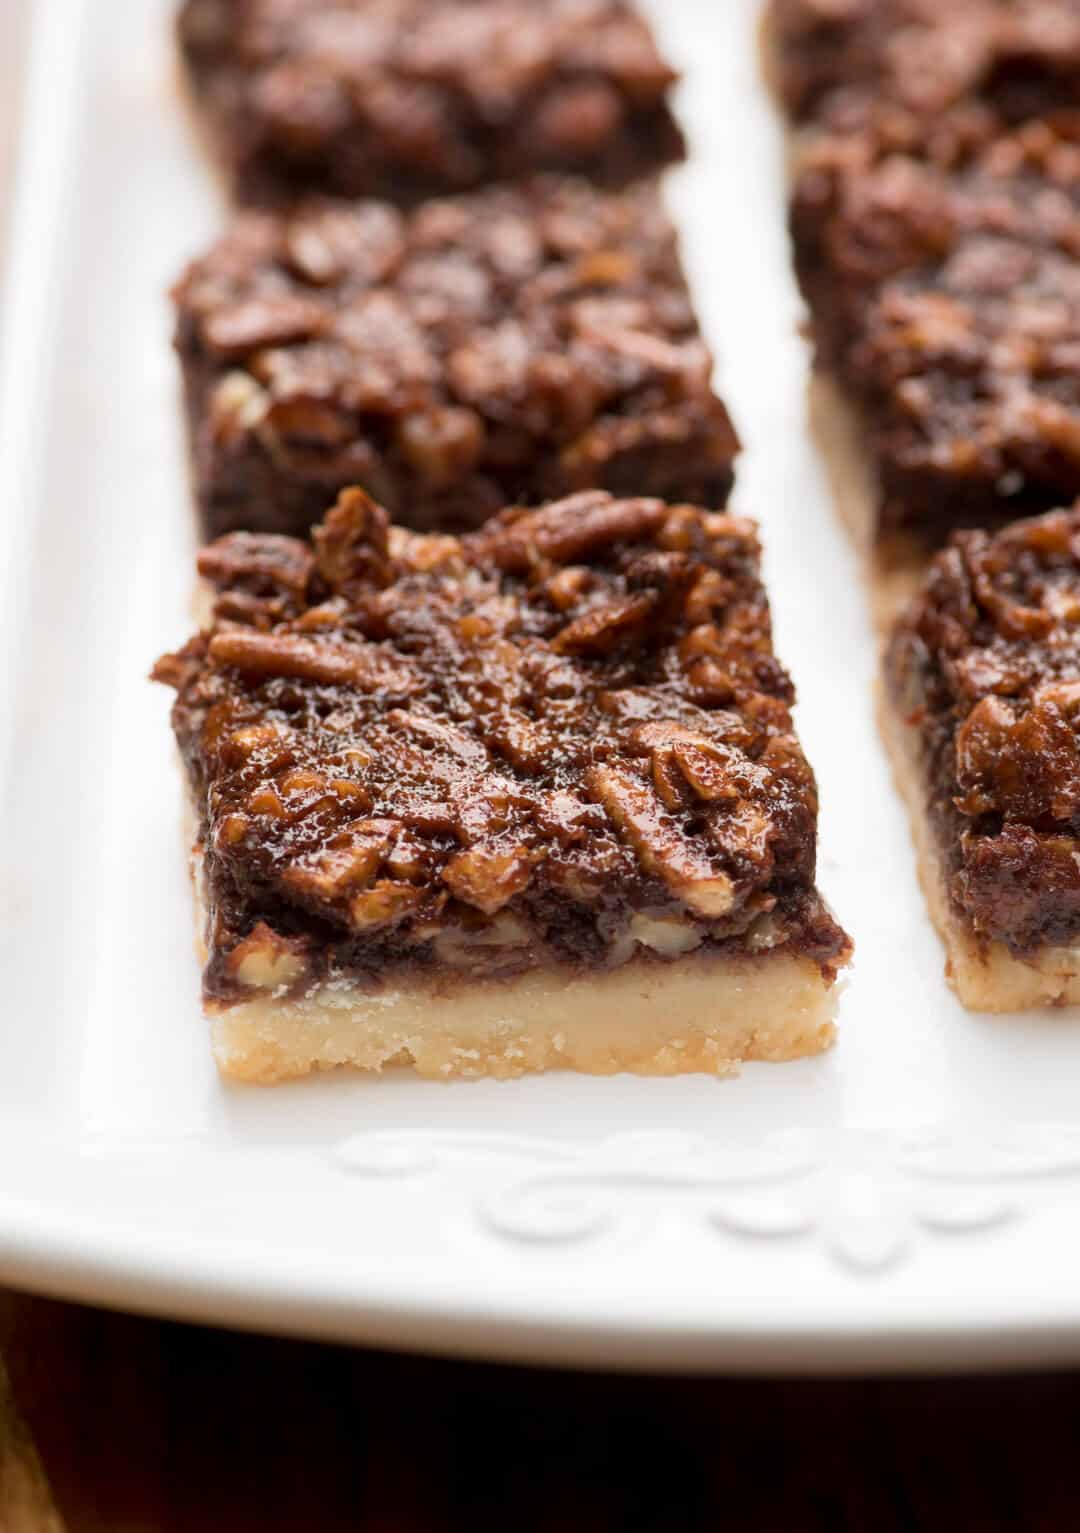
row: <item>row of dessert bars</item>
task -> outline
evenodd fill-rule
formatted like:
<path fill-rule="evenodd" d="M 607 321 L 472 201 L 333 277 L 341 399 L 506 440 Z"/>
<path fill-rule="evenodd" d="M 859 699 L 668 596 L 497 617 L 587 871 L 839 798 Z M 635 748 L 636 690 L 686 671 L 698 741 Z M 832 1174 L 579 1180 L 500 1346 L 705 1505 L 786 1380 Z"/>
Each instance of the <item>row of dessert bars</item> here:
<path fill-rule="evenodd" d="M 187 0 L 179 26 L 194 96 L 241 208 L 216 246 L 184 274 L 175 291 L 197 498 L 208 543 L 198 559 L 211 610 L 205 630 L 155 672 L 178 691 L 173 716 L 194 804 L 196 881 L 206 947 L 204 995 L 223 1072 L 266 1081 L 337 1065 L 410 1064 L 427 1075 L 506 1074 L 559 1065 L 597 1072 L 728 1072 L 740 1058 L 782 1059 L 818 1050 L 831 1040 L 835 979 L 851 948 L 815 890 L 817 788 L 791 726 L 792 683 L 774 655 L 754 524 L 725 512 L 738 442 L 711 375 L 669 220 L 647 175 L 682 154 L 668 98 L 674 78 L 643 20 L 626 0 Z"/>
<path fill-rule="evenodd" d="M 953 983 L 967 1005 L 995 1010 L 1080 999 L 1080 502 L 1080 442 L 1080 6 L 1073 0 L 772 0 L 764 33 L 769 74 L 793 125 L 791 224 L 797 273 L 809 307 L 816 366 L 814 409 L 843 502 L 860 534 L 887 632 L 881 715 L 900 787 L 909 803 L 928 903 L 948 948 Z"/>

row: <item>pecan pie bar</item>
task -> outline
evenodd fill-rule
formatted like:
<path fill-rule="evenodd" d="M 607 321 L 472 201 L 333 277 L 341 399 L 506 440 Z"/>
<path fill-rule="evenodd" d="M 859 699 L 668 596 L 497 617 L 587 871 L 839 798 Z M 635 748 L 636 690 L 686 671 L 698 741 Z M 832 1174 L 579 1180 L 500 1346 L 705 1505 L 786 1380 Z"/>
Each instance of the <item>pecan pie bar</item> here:
<path fill-rule="evenodd" d="M 764 36 L 768 74 L 788 114 L 797 122 L 832 129 L 861 125 L 874 116 L 896 135 L 934 139 L 972 117 L 991 115 L 1004 126 L 1076 105 L 1080 91 L 1080 9 L 1074 0 L 770 0 L 765 11 Z"/>
<path fill-rule="evenodd" d="M 882 717 L 900 785 L 908 801 L 929 908 L 948 949 L 950 977 L 963 1003 L 976 1010 L 1006 1011 L 1043 1004 L 1080 1003 L 1080 513 L 1079 507 L 1012 524 L 999 532 L 961 531 L 934 560 L 918 594 L 894 628 L 886 653 Z"/>
<path fill-rule="evenodd" d="M 1080 139 L 1074 106 L 1080 99 L 1080 10 L 1073 0 L 851 0 L 775 0 L 766 16 L 774 79 L 799 134 L 793 161 L 791 228 L 797 273 L 809 310 L 815 362 L 811 415 L 832 471 L 838 500 L 868 556 L 885 612 L 913 587 L 928 558 L 954 527 L 995 525 L 1071 502 L 1080 490 L 1080 395 L 1076 384 L 1080 305 L 1075 259 L 1080 248 Z"/>
<path fill-rule="evenodd" d="M 773 653 L 754 524 L 720 513 L 592 492 L 534 510 L 509 509 L 462 538 L 405 531 L 358 490 L 346 491 L 309 543 L 276 535 L 234 533 L 202 550 L 199 566 L 217 596 L 211 627 L 155 669 L 178 693 L 173 715 L 198 825 L 195 857 L 207 952 L 204 990 L 219 1067 L 230 1076 L 271 1082 L 322 1067 L 410 1064 L 425 1075 L 507 1075 L 560 1066 L 596 1073 L 728 1073 L 739 1059 L 786 1059 L 822 1050 L 833 1037 L 834 981 L 851 948 L 814 888 L 817 802 L 814 778 L 791 727 L 792 685 Z"/>
<path fill-rule="evenodd" d="M 862 537 L 882 553 L 913 548 L 918 563 L 956 527 L 993 525 L 1069 503 L 1080 493 L 1080 143 L 1075 123 L 1034 121 L 991 139 L 953 165 L 886 150 L 878 140 L 826 140 L 808 155 L 796 179 L 791 209 L 797 275 L 808 303 L 818 379 L 815 394 L 817 418 Z"/>
<path fill-rule="evenodd" d="M 684 143 L 668 102 L 677 75 L 659 52 L 648 25 L 628 0 L 186 0 L 179 14 L 179 38 L 196 98 L 240 199 L 283 202 L 306 190 L 407 201 L 550 170 L 575 172 L 620 185 L 683 157 Z"/>
<path fill-rule="evenodd" d="M 387 204 L 311 201 L 286 214 L 252 211 L 240 215 L 224 238 L 182 278 L 175 293 L 197 496 L 208 537 L 239 529 L 305 534 L 343 487 L 361 483 L 398 520 L 422 530 L 473 526 L 506 504 L 544 501 L 590 487 L 723 506 L 738 445 L 728 414 L 710 386 L 711 358 L 699 332 L 680 261 L 676 236 L 654 188 L 644 184 L 622 195 L 601 194 L 580 180 L 542 178 L 523 187 L 492 189 L 402 213 Z"/>

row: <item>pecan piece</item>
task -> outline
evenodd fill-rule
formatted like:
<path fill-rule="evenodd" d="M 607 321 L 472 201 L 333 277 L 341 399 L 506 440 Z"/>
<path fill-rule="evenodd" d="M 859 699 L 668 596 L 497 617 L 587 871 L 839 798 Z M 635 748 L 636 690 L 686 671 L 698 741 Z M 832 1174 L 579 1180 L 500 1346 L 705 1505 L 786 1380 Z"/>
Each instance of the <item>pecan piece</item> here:
<path fill-rule="evenodd" d="M 234 370 L 225 375 L 213 389 L 209 405 L 208 420 L 214 440 L 224 445 L 231 445 L 242 439 L 245 433 L 258 427 L 263 420 L 270 405 L 270 395 L 251 374 L 245 371 Z"/>
<path fill-rule="evenodd" d="M 371 645 L 328 642 L 286 632 L 268 634 L 228 631 L 214 634 L 208 649 L 213 660 L 258 677 L 293 677 L 329 685 L 353 686 L 360 690 L 406 696 L 417 689 L 418 681 L 407 666 Z"/>
<path fill-rule="evenodd" d="M 587 785 L 634 851 L 643 867 L 663 880 L 677 897 L 697 914 L 714 919 L 729 914 L 734 904 L 734 887 L 730 878 L 691 845 L 684 834 L 672 823 L 656 794 L 638 777 L 620 766 L 608 765 L 591 769 L 587 776 Z"/>
<path fill-rule="evenodd" d="M 535 511 L 527 512 L 491 531 L 487 552 L 501 568 L 509 572 L 530 570 L 539 560 L 550 560 L 559 564 L 574 564 L 619 542 L 632 543 L 654 535 L 667 516 L 667 508 L 662 501 L 648 499 L 614 500 L 603 492 L 584 492 Z"/>
<path fill-rule="evenodd" d="M 489 753 L 482 741 L 452 726 L 422 715 L 394 709 L 387 716 L 387 721 L 393 729 L 403 731 L 428 746 L 434 746 L 464 764 L 483 772 L 490 766 Z"/>
<path fill-rule="evenodd" d="M 623 643 L 641 636 L 647 629 L 659 599 L 652 592 L 620 598 L 593 607 L 564 627 L 553 641 L 553 648 L 560 653 L 590 655 L 607 654 Z"/>
<path fill-rule="evenodd" d="M 275 991 L 295 984 L 306 972 L 307 962 L 299 942 L 280 936 L 261 920 L 246 937 L 233 949 L 227 960 L 228 970 L 239 983 L 247 987 Z"/>
<path fill-rule="evenodd" d="M 261 764 L 271 766 L 285 766 L 292 758 L 289 747 L 294 738 L 293 732 L 279 722 L 245 725 L 228 736 L 226 743 L 229 752 L 241 760 L 247 760 L 259 751 Z"/>
<path fill-rule="evenodd" d="M 203 636 L 197 636 L 179 651 L 161 656 L 154 664 L 150 672 L 150 680 L 170 687 L 179 693 L 197 679 L 204 665 L 206 644 Z"/>
<path fill-rule="evenodd" d="M 685 392 L 704 387 L 711 369 L 711 357 L 705 344 L 697 338 L 686 341 L 674 342 L 647 331 L 612 325 L 608 326 L 591 323 L 587 320 L 578 327 L 583 339 L 640 370 L 644 377 L 655 375 L 677 382 Z"/>
<path fill-rule="evenodd" d="M 481 455 L 484 443 L 483 419 L 475 411 L 461 407 L 433 406 L 407 414 L 397 426 L 396 440 L 404 457 L 427 485 L 434 487 L 451 487 L 471 470 Z"/>
<path fill-rule="evenodd" d="M 639 911 L 633 915 L 629 924 L 628 933 L 633 940 L 666 957 L 674 957 L 693 950 L 700 945 L 704 938 L 704 932 L 687 919 L 679 917 L 655 917 Z"/>
<path fill-rule="evenodd" d="M 426 899 L 424 891 L 410 884 L 380 879 L 368 890 L 354 896 L 349 905 L 350 922 L 355 931 L 366 933 L 397 924 L 415 912 Z"/>
<path fill-rule="evenodd" d="M 334 507 L 313 534 L 318 571 L 334 591 L 346 593 L 353 587 L 361 588 L 372 583 L 379 587 L 391 585 L 395 575 L 394 562 L 390 554 L 389 521 L 387 513 L 362 490 L 354 488 L 343 491 Z"/>
<path fill-rule="evenodd" d="M 313 338 L 320 333 L 326 321 L 324 309 L 318 302 L 301 296 L 284 294 L 272 298 L 254 298 L 223 307 L 210 314 L 202 323 L 202 338 L 209 349 L 228 359 L 239 359 L 253 351 Z"/>
<path fill-rule="evenodd" d="M 457 854 L 447 865 L 442 874 L 443 881 L 456 897 L 489 915 L 493 915 L 526 887 L 531 879 L 532 863 L 527 847 L 519 846 L 503 848 L 493 845 L 478 845 Z"/>
<path fill-rule="evenodd" d="M 674 808 L 683 802 L 682 783 L 688 784 L 696 797 L 706 802 L 735 802 L 741 793 L 733 775 L 733 766 L 737 758 L 730 747 L 710 740 L 703 735 L 675 722 L 659 720 L 640 725 L 631 732 L 631 742 L 648 750 L 651 754 L 654 783 L 667 808 Z M 677 780 L 672 773 L 676 767 L 680 776 Z"/>
<path fill-rule="evenodd" d="M 283 882 L 296 893 L 322 901 L 333 902 L 352 890 L 368 885 L 373 880 L 398 828 L 398 822 L 391 820 L 358 821 L 326 846 L 307 854 L 287 869 L 283 875 Z"/>
<path fill-rule="evenodd" d="M 961 791 L 954 801 L 959 810 L 970 817 L 993 812 L 1025 819 L 1070 820 L 1080 805 L 1080 747 L 1071 721 L 1076 709 L 1075 687 L 1058 683 L 1040 689 L 1026 709 L 993 694 L 983 697 L 960 727 L 955 740 L 956 778 Z"/>
<path fill-rule="evenodd" d="M 544 833 L 556 837 L 563 846 L 586 843 L 597 831 L 604 829 L 604 818 L 598 807 L 567 790 L 553 790 L 538 801 L 536 819 Z"/>
<path fill-rule="evenodd" d="M 297 539 L 279 535 L 236 532 L 224 536 L 200 550 L 197 559 L 197 568 L 200 575 L 221 590 L 242 587 L 260 594 L 279 590 L 300 599 L 305 597 L 314 565 L 314 558 L 307 544 Z"/>

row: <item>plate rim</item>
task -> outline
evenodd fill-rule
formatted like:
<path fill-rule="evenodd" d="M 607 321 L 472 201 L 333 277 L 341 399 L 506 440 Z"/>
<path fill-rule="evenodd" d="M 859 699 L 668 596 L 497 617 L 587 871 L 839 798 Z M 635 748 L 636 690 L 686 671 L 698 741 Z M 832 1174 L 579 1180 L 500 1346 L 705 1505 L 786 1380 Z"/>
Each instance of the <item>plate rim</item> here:
<path fill-rule="evenodd" d="M 731 1306 L 719 1322 L 686 1323 L 659 1307 L 644 1327 L 635 1315 L 561 1304 L 557 1314 L 508 1289 L 495 1310 L 488 1298 L 400 1283 L 391 1288 L 381 1275 L 350 1270 L 348 1293 L 337 1276 L 300 1261 L 257 1276 L 243 1246 L 195 1249 L 183 1230 L 134 1232 L 87 1214 L 80 1218 L 0 1188 L 0 1279 L 30 1292 L 200 1323 L 500 1361 L 624 1370 L 788 1376 L 902 1374 L 1048 1366 L 1080 1361 L 1080 1293 L 1035 1315 L 1029 1301 L 976 1303 L 880 1323 L 837 1313 L 823 1331 L 819 1311 L 778 1325 L 775 1310 L 758 1319 L 745 1307 Z M 87 0 L 37 0 L 30 17 L 25 88 L 19 119 L 5 292 L 0 296 L 0 505 L 28 503 L 40 468 L 35 420 L 54 356 L 48 345 L 50 287 L 59 257 L 88 10 Z M 19 574 L 36 551 L 36 517 L 14 518 L 0 547 L 0 646 L 11 664 L 0 668 L 0 708 L 18 676 Z M 64 1143 L 65 1153 L 77 1159 L 78 1145 Z"/>

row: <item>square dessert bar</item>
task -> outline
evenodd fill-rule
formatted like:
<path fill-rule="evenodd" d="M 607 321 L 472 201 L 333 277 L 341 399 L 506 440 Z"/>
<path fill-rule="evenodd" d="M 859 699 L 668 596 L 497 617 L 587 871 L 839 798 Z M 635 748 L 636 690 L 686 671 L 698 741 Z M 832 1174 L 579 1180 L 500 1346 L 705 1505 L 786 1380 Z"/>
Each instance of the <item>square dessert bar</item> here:
<path fill-rule="evenodd" d="M 874 117 L 894 133 L 918 133 L 927 141 L 939 137 L 946 122 L 959 129 L 964 120 L 990 114 L 1003 126 L 1075 106 L 1080 85 L 1080 11 L 1075 0 L 768 0 L 764 28 L 767 71 L 788 114 L 798 123 L 841 129 Z"/>
<path fill-rule="evenodd" d="M 247 201 L 288 201 L 306 190 L 408 201 L 547 171 L 573 172 L 620 185 L 682 158 L 685 146 L 668 101 L 677 76 L 660 54 L 646 21 L 627 0 L 186 0 L 179 15 L 179 37 L 190 80 L 238 196 Z"/>
<path fill-rule="evenodd" d="M 765 22 L 766 65 L 795 127 L 791 225 L 798 275 L 810 312 L 816 367 L 811 399 L 812 422 L 826 453 L 839 505 L 867 555 L 879 613 L 887 617 L 908 593 L 930 555 L 957 526 L 994 525 L 1070 502 L 1080 491 L 1080 396 L 1076 384 L 1080 321 L 1076 258 L 1080 245 L 1080 154 L 1075 107 L 1080 98 L 1080 7 L 1072 0 L 772 0 Z"/>
<path fill-rule="evenodd" d="M 220 1070 L 234 1077 L 271 1082 L 322 1067 L 410 1064 L 425 1075 L 511 1075 L 560 1065 L 594 1073 L 728 1073 L 739 1059 L 785 1059 L 821 1050 L 832 1040 L 833 983 L 851 948 L 815 888 L 817 798 L 813 775 L 791 728 L 792 685 L 773 653 L 754 524 L 720 513 L 592 492 L 534 510 L 510 509 L 460 539 L 397 528 L 361 491 L 350 490 L 308 541 L 235 533 L 202 550 L 198 567 L 217 595 L 211 627 L 155 669 L 178 693 L 173 715 L 197 820 L 196 879 L 207 951 L 204 990 Z"/>
<path fill-rule="evenodd" d="M 538 182 L 429 203 L 404 215 L 386 203 L 309 202 L 288 213 L 243 213 L 210 253 L 190 267 L 174 292 L 197 496 L 207 537 L 242 529 L 304 535 L 343 487 L 361 484 L 398 520 L 422 530 L 473 526 L 506 504 L 543 501 L 592 487 L 722 507 L 729 491 L 738 442 L 725 408 L 710 387 L 711 358 L 698 330 L 672 226 L 653 187 L 644 184 L 622 195 L 601 194 L 582 181 L 543 177 Z"/>
<path fill-rule="evenodd" d="M 857 437 L 869 468 L 870 502 L 860 514 L 879 536 L 906 532 L 939 545 L 954 526 L 995 524 L 1069 503 L 1080 493 L 1080 142 L 1074 124 L 1034 121 L 968 149 L 954 164 L 896 152 L 878 140 L 823 144 L 807 158 L 794 184 L 792 226 L 797 272 L 809 305 L 816 365 L 825 378 L 836 382 L 857 416 Z"/>
<path fill-rule="evenodd" d="M 995 534 L 982 531 L 959 532 L 933 562 L 920 590 L 893 630 L 886 654 L 882 720 L 899 782 L 909 805 L 929 910 L 948 948 L 950 978 L 964 1004 L 976 1010 L 1005 1011 L 1047 1003 L 1080 1002 L 1080 577 L 1080 506 L 1011 525 Z"/>

